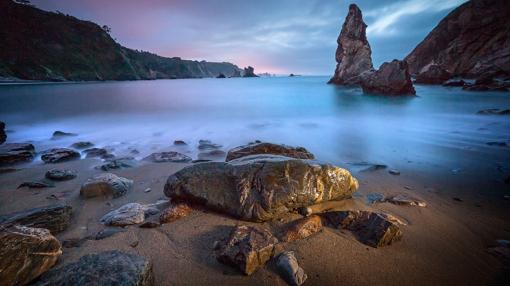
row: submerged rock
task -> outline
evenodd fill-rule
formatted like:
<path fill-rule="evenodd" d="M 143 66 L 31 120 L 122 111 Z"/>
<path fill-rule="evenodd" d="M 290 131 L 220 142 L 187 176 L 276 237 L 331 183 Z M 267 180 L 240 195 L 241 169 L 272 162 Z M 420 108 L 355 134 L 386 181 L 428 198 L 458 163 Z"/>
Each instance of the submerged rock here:
<path fill-rule="evenodd" d="M 337 64 L 334 76 L 330 79 L 329 83 L 343 85 L 361 84 L 361 77 L 363 73 L 373 71 L 373 66 L 371 56 L 371 49 L 366 36 L 366 29 L 367 25 L 363 22 L 362 13 L 360 9 L 355 4 L 351 4 L 340 34 L 337 41 L 338 45 L 336 52 L 336 60 Z"/>
<path fill-rule="evenodd" d="M 82 141 L 74 143 L 70 146 L 73 148 L 80 149 L 90 148 L 94 146 L 94 144 L 90 142 L 86 141 Z"/>
<path fill-rule="evenodd" d="M 17 188 L 18 189 L 25 187 L 32 188 L 40 188 L 55 187 L 55 186 L 52 182 L 44 181 L 28 181 L 20 184 Z"/>
<path fill-rule="evenodd" d="M 206 160 L 211 159 L 224 157 L 226 154 L 226 152 L 222 150 L 217 149 L 215 150 L 211 150 L 199 153 L 198 156 L 198 160 Z"/>
<path fill-rule="evenodd" d="M 45 178 L 56 181 L 64 181 L 71 180 L 77 177 L 77 172 L 75 171 L 69 170 L 54 169 L 47 171 L 45 174 Z"/>
<path fill-rule="evenodd" d="M 510 115 L 510 109 L 484 109 L 486 110 L 481 110 L 477 112 L 477 114 L 484 115 Z"/>
<path fill-rule="evenodd" d="M 186 216 L 193 211 L 192 207 L 189 205 L 185 203 L 179 203 L 177 204 L 173 204 L 169 207 L 162 211 L 159 218 L 160 223 L 164 224 L 166 223 L 170 223 L 179 219 Z"/>
<path fill-rule="evenodd" d="M 6 141 L 7 137 L 5 130 L 5 123 L 1 121 L 0 122 L 0 144 L 2 144 Z"/>
<path fill-rule="evenodd" d="M 80 196 L 86 198 L 99 197 L 99 196 L 116 198 L 122 196 L 126 193 L 131 189 L 133 185 L 133 181 L 116 175 L 111 173 L 103 173 L 105 174 L 100 174 L 86 181 L 81 187 L 80 192 Z"/>
<path fill-rule="evenodd" d="M 275 247 L 278 241 L 269 231 L 261 227 L 249 226 L 237 226 L 232 231 L 228 239 L 219 242 L 215 247 L 217 261 L 237 268 L 246 275 L 250 275 L 263 265 L 273 257 L 275 251 Z"/>
<path fill-rule="evenodd" d="M 6 227 L 0 225 L 0 284 L 5 285 L 25 285 L 29 283 L 51 268 L 55 264 L 62 253 L 60 242 L 45 229 L 20 226 L 19 225 Z"/>
<path fill-rule="evenodd" d="M 29 209 L 6 215 L 0 217 L 0 224 L 11 224 L 22 225 L 28 227 L 42 228 L 47 229 L 53 234 L 57 234 L 67 229 L 70 224 L 72 213 L 72 207 L 68 205 L 56 204 L 47 206 Z"/>
<path fill-rule="evenodd" d="M 258 142 L 245 145 L 234 148 L 228 151 L 226 161 L 230 161 L 239 158 L 251 155 L 260 154 L 267 154 L 278 155 L 300 159 L 315 159 L 314 155 L 304 148 L 302 147 L 295 147 L 284 145 L 270 143 L 266 143 Z"/>
<path fill-rule="evenodd" d="M 173 144 L 177 146 L 185 146 L 188 144 L 184 141 L 182 140 L 175 140 Z"/>
<path fill-rule="evenodd" d="M 331 211 L 322 214 L 326 221 L 332 226 L 336 228 L 349 230 L 353 232 L 358 240 L 365 244 L 374 247 L 379 247 L 392 244 L 394 242 L 399 241 L 402 237 L 402 233 L 396 221 L 391 219 L 386 215 L 368 211 Z"/>
<path fill-rule="evenodd" d="M 55 131 L 52 136 L 52 139 L 58 139 L 62 137 L 65 137 L 76 136 L 79 134 L 65 132 L 61 131 Z"/>
<path fill-rule="evenodd" d="M 170 151 L 171 152 L 167 152 L 153 153 L 142 160 L 158 163 L 168 162 L 177 163 L 187 163 L 192 161 L 192 158 L 183 154 L 178 152 Z"/>
<path fill-rule="evenodd" d="M 106 156 L 110 155 L 106 149 L 102 148 L 90 148 L 83 151 L 86 154 L 86 158 L 101 158 L 105 159 L 106 157 Z"/>
<path fill-rule="evenodd" d="M 43 275 L 35 285 L 40 286 L 56 286 L 71 285 L 75 286 L 96 285 L 123 285 L 150 286 L 154 285 L 153 268 L 152 263 L 147 259 L 140 256 L 126 253 L 116 250 L 82 256 L 78 261 L 50 271 Z"/>
<path fill-rule="evenodd" d="M 412 83 L 406 62 L 397 60 L 393 60 L 391 63 L 384 62 L 378 70 L 364 76 L 361 85 L 363 92 L 372 94 L 393 95 L 415 95 L 416 93 Z"/>
<path fill-rule="evenodd" d="M 349 198 L 358 187 L 358 182 L 347 170 L 328 164 L 324 164 L 309 160 L 304 160 L 272 155 L 253 155 L 226 162 L 208 162 L 189 166 L 175 173 L 168 178 L 164 191 L 165 195 L 176 201 L 187 201 L 200 204 L 212 209 L 226 213 L 245 220 L 254 221 L 265 221 L 295 209 L 331 200 L 339 200 Z"/>
<path fill-rule="evenodd" d="M 35 148 L 32 144 L 26 143 L 8 143 L 0 145 L 0 165 L 7 165 L 19 163 L 32 161 L 35 156 Z"/>
<path fill-rule="evenodd" d="M 425 84 L 441 84 L 445 82 L 449 79 L 450 79 L 451 75 L 439 65 L 430 65 L 426 67 L 416 76 L 416 83 Z"/>
<path fill-rule="evenodd" d="M 303 269 L 299 265 L 294 253 L 295 252 L 289 251 L 285 251 L 279 255 L 277 260 L 276 265 L 280 274 L 285 281 L 290 285 L 295 286 L 299 286 L 303 284 L 307 280 L 307 276 Z"/>
<path fill-rule="evenodd" d="M 130 168 L 135 167 L 137 164 L 136 160 L 133 159 L 135 158 L 117 158 L 119 159 L 114 159 L 107 162 L 97 167 L 103 171 L 107 171 L 114 170 Z"/>
<path fill-rule="evenodd" d="M 41 159 L 46 163 L 58 163 L 73 160 L 80 159 L 81 157 L 80 153 L 77 152 L 71 149 L 63 148 L 55 148 L 53 149 L 47 150 L 42 153 Z"/>
<path fill-rule="evenodd" d="M 128 203 L 117 209 L 108 213 L 101 218 L 100 222 L 106 225 L 113 226 L 123 226 L 143 223 L 145 219 L 145 215 L 148 210 L 148 206 L 137 203 Z"/>
<path fill-rule="evenodd" d="M 310 236 L 322 230 L 323 226 L 321 217 L 317 215 L 313 215 L 311 216 L 296 220 L 286 227 L 281 240 L 285 242 L 289 242 L 305 238 Z"/>

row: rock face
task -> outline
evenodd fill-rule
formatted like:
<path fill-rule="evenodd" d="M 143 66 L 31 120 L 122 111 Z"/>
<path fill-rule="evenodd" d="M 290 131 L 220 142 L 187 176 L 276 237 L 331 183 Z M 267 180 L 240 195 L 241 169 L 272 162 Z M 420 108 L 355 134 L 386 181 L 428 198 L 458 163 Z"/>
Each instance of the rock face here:
<path fill-rule="evenodd" d="M 322 230 L 323 226 L 321 217 L 317 215 L 311 215 L 313 216 L 306 217 L 293 222 L 287 227 L 282 236 L 282 241 L 287 242 L 295 241 L 296 240 L 303 239 L 312 235 Z"/>
<path fill-rule="evenodd" d="M 20 226 L 9 226 L 11 227 L 0 226 L 0 284 L 5 285 L 26 285 L 39 276 L 50 269 L 57 261 L 62 252 L 60 242 L 45 229 Z"/>
<path fill-rule="evenodd" d="M 46 273 L 41 278 L 35 285 L 40 286 L 53 286 L 74 285 L 78 286 L 93 285 L 123 285 L 150 286 L 154 285 L 153 268 L 152 264 L 148 259 L 135 255 L 122 252 L 116 250 L 103 252 L 96 254 L 86 255 L 80 258 L 77 262 L 68 264 L 58 269 L 53 270 Z"/>
<path fill-rule="evenodd" d="M 258 154 L 268 154 L 279 155 L 293 158 L 302 159 L 315 159 L 314 155 L 304 148 L 302 147 L 293 147 L 289 146 L 270 143 L 253 143 L 251 144 L 245 145 L 234 148 L 228 151 L 226 161 L 230 161 L 241 157 Z"/>
<path fill-rule="evenodd" d="M 32 144 L 24 143 L 9 143 L 0 145 L 0 165 L 6 165 L 24 162 L 28 162 L 33 160 L 35 155 L 35 149 Z"/>
<path fill-rule="evenodd" d="M 159 163 L 167 162 L 180 163 L 187 163 L 192 161 L 192 158 L 178 152 L 169 151 L 171 152 L 166 152 L 154 153 L 144 158 L 144 160 Z"/>
<path fill-rule="evenodd" d="M 405 59 L 409 65 L 410 72 L 417 75 L 430 65 L 437 65 L 448 72 L 452 77 L 457 76 L 471 78 L 476 78 L 486 74 L 494 76 L 510 76 L 510 28 L 508 24 L 510 20 L 510 2 L 506 0 L 472 0 L 463 4 L 447 15 Z"/>
<path fill-rule="evenodd" d="M 99 196 L 116 198 L 121 196 L 128 192 L 133 186 L 133 181 L 116 175 L 111 173 L 107 173 L 103 174 L 100 174 L 86 181 L 82 186 L 80 190 L 80 195 L 85 198 L 99 197 Z"/>
<path fill-rule="evenodd" d="M 52 234 L 57 234 L 65 230 L 70 224 L 72 212 L 72 206 L 57 204 L 48 206 L 30 209 L 0 217 L 0 223 L 5 224 L 20 225 L 28 227 L 48 229 Z"/>
<path fill-rule="evenodd" d="M 279 255 L 277 260 L 276 265 L 281 276 L 289 285 L 294 286 L 299 286 L 303 284 L 307 280 L 307 276 L 304 271 L 299 265 L 297 260 L 294 254 L 294 252 L 290 251 L 286 251 Z"/>
<path fill-rule="evenodd" d="M 329 83 L 343 85 L 361 84 L 361 76 L 363 73 L 373 71 L 373 66 L 371 56 L 371 49 L 366 36 L 366 28 L 367 26 L 363 21 L 361 10 L 354 4 L 349 5 L 349 11 L 344 23 L 340 34 L 337 41 L 338 43 L 338 47 L 336 51 L 336 59 L 337 65 L 334 76 L 330 79 Z"/>
<path fill-rule="evenodd" d="M 77 174 L 75 171 L 69 170 L 52 169 L 52 170 L 47 171 L 45 174 L 45 178 L 56 181 L 64 181 L 71 180 L 75 178 L 76 178 Z"/>
<path fill-rule="evenodd" d="M 397 60 L 394 60 L 389 63 L 387 62 L 383 63 L 377 71 L 364 75 L 361 85 L 363 92 L 372 94 L 395 95 L 413 95 L 416 93 L 412 83 L 406 62 Z"/>
<path fill-rule="evenodd" d="M 423 68 L 422 72 L 416 75 L 416 83 L 427 84 L 442 84 L 448 80 L 450 79 L 451 75 L 439 65 L 430 65 L 424 68 Z"/>
<path fill-rule="evenodd" d="M 101 218 L 101 223 L 112 226 L 123 226 L 135 224 L 143 223 L 145 219 L 145 214 L 148 210 L 147 206 L 137 203 L 129 203 L 117 209 L 108 213 Z"/>
<path fill-rule="evenodd" d="M 0 122 L 0 144 L 2 144 L 6 141 L 7 137 L 5 130 L 5 123 L 1 121 Z"/>
<path fill-rule="evenodd" d="M 80 159 L 81 155 L 77 152 L 73 150 L 65 148 L 56 148 L 48 150 L 47 150 L 42 153 L 41 159 L 46 163 L 58 163 L 73 160 Z"/>
<path fill-rule="evenodd" d="M 246 275 L 250 275 L 255 272 L 258 268 L 264 266 L 266 262 L 270 260 L 273 256 L 275 251 L 275 247 L 278 241 L 269 231 L 261 227 L 243 226 L 237 226 L 232 231 L 229 238 L 216 244 L 216 257 L 219 262 L 236 267 Z"/>
<path fill-rule="evenodd" d="M 339 200 L 351 197 L 352 193 L 358 189 L 358 182 L 348 171 L 332 165 L 319 163 L 315 161 L 295 159 L 281 156 L 269 155 L 253 155 L 226 162 L 209 162 L 189 166 L 175 173 L 168 178 L 164 191 L 165 195 L 176 201 L 186 201 L 203 205 L 209 208 L 230 214 L 241 219 L 252 221 L 266 221 L 291 210 L 331 200 Z"/>

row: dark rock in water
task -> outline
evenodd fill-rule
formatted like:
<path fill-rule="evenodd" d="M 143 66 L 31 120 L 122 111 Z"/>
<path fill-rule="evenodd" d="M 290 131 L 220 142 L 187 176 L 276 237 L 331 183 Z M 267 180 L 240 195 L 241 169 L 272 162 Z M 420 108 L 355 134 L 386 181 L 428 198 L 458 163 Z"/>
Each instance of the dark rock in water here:
<path fill-rule="evenodd" d="M 241 157 L 258 154 L 268 154 L 279 155 L 293 158 L 302 159 L 315 159 L 314 155 L 304 148 L 302 147 L 295 147 L 270 143 L 263 143 L 259 142 L 241 146 L 229 150 L 227 156 L 226 161 L 230 161 Z"/>
<path fill-rule="evenodd" d="M 221 73 L 216 77 L 219 78 L 226 78 L 226 76 L 222 73 Z"/>
<path fill-rule="evenodd" d="M 52 136 L 52 139 L 58 139 L 62 137 L 65 137 L 76 136 L 79 134 L 65 132 L 61 131 L 55 131 Z"/>
<path fill-rule="evenodd" d="M 189 166 L 175 173 L 168 178 L 164 191 L 165 195 L 175 200 L 194 202 L 215 210 L 230 214 L 241 219 L 252 221 L 266 221 L 292 210 L 331 200 L 337 200 L 349 198 L 358 187 L 358 182 L 347 170 L 328 164 L 324 164 L 309 160 L 304 160 L 272 155 L 253 155 L 226 162 L 210 162 Z"/>
<path fill-rule="evenodd" d="M 35 188 L 48 188 L 48 187 L 52 188 L 56 186 L 51 182 L 47 181 L 26 181 L 28 182 L 24 182 L 17 187 L 17 189 L 24 188 L 22 187 Z"/>
<path fill-rule="evenodd" d="M 484 115 L 510 115 L 510 109 L 487 109 L 485 110 L 481 110 L 477 112 L 477 114 Z"/>
<path fill-rule="evenodd" d="M 123 169 L 135 167 L 137 164 L 134 158 L 120 158 L 118 159 L 114 159 L 103 164 L 97 167 L 100 169 L 104 171 Z"/>
<path fill-rule="evenodd" d="M 148 210 L 148 206 L 137 203 L 128 203 L 115 210 L 112 211 L 103 216 L 100 220 L 100 222 L 106 225 L 113 226 L 123 226 L 143 223 L 145 219 L 145 215 Z"/>
<path fill-rule="evenodd" d="M 101 158 L 105 159 L 104 157 L 110 154 L 108 152 L 106 149 L 102 148 L 90 148 L 83 151 L 86 155 L 86 158 Z"/>
<path fill-rule="evenodd" d="M 121 232 L 125 232 L 126 230 L 122 228 L 112 227 L 108 227 L 100 231 L 95 235 L 94 239 L 97 240 L 101 240 L 109 237 Z"/>
<path fill-rule="evenodd" d="M 285 251 L 279 255 L 276 264 L 278 271 L 282 277 L 289 285 L 294 286 L 299 286 L 303 284 L 308 278 L 303 269 L 299 265 L 295 256 L 294 252 L 290 251 Z"/>
<path fill-rule="evenodd" d="M 412 196 L 408 194 L 399 194 L 397 195 L 391 196 L 385 199 L 385 201 L 393 204 L 400 205 L 416 206 L 425 207 L 427 206 L 427 203 L 421 199 Z"/>
<path fill-rule="evenodd" d="M 5 130 L 5 123 L 1 121 L 0 122 L 0 144 L 2 144 L 6 141 L 7 137 Z"/>
<path fill-rule="evenodd" d="M 486 144 L 490 146 L 506 147 L 508 146 L 506 142 L 499 142 L 493 141 L 495 142 L 487 142 Z"/>
<path fill-rule="evenodd" d="M 62 255 L 61 243 L 45 229 L 26 227 L 17 225 L 13 226 L 0 226 L 0 285 L 26 285 L 47 271 L 57 262 L 58 258 Z"/>
<path fill-rule="evenodd" d="M 405 59 L 408 63 L 412 74 L 418 74 L 426 67 L 432 64 L 438 65 L 453 76 L 472 78 L 487 74 L 491 74 L 495 76 L 508 76 L 510 72 L 510 51 L 508 27 L 510 16 L 510 2 L 506 0 L 471 0 L 461 5 L 448 14 Z"/>
<path fill-rule="evenodd" d="M 0 224 L 11 224 L 22 225 L 28 227 L 42 228 L 47 229 L 53 234 L 57 234 L 65 230 L 69 226 L 72 213 L 72 207 L 67 205 L 56 204 L 48 206 L 30 209 L 6 215 L 0 217 Z"/>
<path fill-rule="evenodd" d="M 361 84 L 364 93 L 388 95 L 415 95 L 416 93 L 412 83 L 406 62 L 397 60 L 394 60 L 389 63 L 387 62 L 383 63 L 377 71 L 364 75 Z"/>
<path fill-rule="evenodd" d="M 322 230 L 323 226 L 321 217 L 317 215 L 311 215 L 313 216 L 306 217 L 295 221 L 289 224 L 285 229 L 281 237 L 283 242 L 291 242 L 297 240 L 303 239 L 312 235 Z"/>
<path fill-rule="evenodd" d="M 217 144 L 213 143 L 209 140 L 199 140 L 199 144 L 198 148 L 199 150 L 212 149 L 218 149 L 222 147 L 222 145 Z"/>
<path fill-rule="evenodd" d="M 366 196 L 367 202 L 369 204 L 373 204 L 386 201 L 385 200 L 385 196 L 383 194 L 377 193 L 371 193 Z"/>
<path fill-rule="evenodd" d="M 192 207 L 189 205 L 185 203 L 176 203 L 178 204 L 173 204 L 169 207 L 162 211 L 160 215 L 159 220 L 161 224 L 170 223 L 175 221 L 186 216 L 193 211 Z"/>
<path fill-rule="evenodd" d="M 400 175 L 400 171 L 399 171 L 395 169 L 392 169 L 388 170 L 388 173 L 394 175 Z"/>
<path fill-rule="evenodd" d="M 416 75 L 416 83 L 425 84 L 441 84 L 450 79 L 451 75 L 439 65 L 430 65 L 422 69 L 419 74 Z"/>
<path fill-rule="evenodd" d="M 28 143 L 8 143 L 0 145 L 0 165 L 7 165 L 19 163 L 32 161 L 35 156 L 35 149 L 33 145 Z"/>
<path fill-rule="evenodd" d="M 81 149 L 90 148 L 94 146 L 94 144 L 90 142 L 86 141 L 81 141 L 72 144 L 71 147 L 77 149 Z"/>
<path fill-rule="evenodd" d="M 326 221 L 332 226 L 336 228 L 340 228 L 349 230 L 353 232 L 359 241 L 373 247 L 379 247 L 392 244 L 402 238 L 402 233 L 397 223 L 393 220 L 389 219 L 389 216 L 373 212 L 365 211 L 331 211 L 322 214 Z"/>
<path fill-rule="evenodd" d="M 175 163 L 188 163 L 192 161 L 192 160 L 193 159 L 188 156 L 178 152 L 170 151 L 171 152 L 167 152 L 153 153 L 142 160 L 158 163 L 170 162 Z"/>
<path fill-rule="evenodd" d="M 205 160 L 217 158 L 221 158 L 225 156 L 226 156 L 226 152 L 222 150 L 217 149 L 215 150 L 211 150 L 202 152 L 198 154 L 198 160 Z"/>
<path fill-rule="evenodd" d="M 238 268 L 242 272 L 246 275 L 250 275 L 263 265 L 273 257 L 275 251 L 275 247 L 278 241 L 269 231 L 261 227 L 249 226 L 237 226 L 232 231 L 228 239 L 219 242 L 215 247 L 216 257 L 219 262 Z"/>
<path fill-rule="evenodd" d="M 51 169 L 53 170 L 50 170 L 45 173 L 45 177 L 48 179 L 56 181 L 64 181 L 71 180 L 77 177 L 77 172 L 75 171 L 69 170 Z"/>
<path fill-rule="evenodd" d="M 336 53 L 336 60 L 337 64 L 334 76 L 330 79 L 329 83 L 343 85 L 361 84 L 361 75 L 364 73 L 373 71 L 373 66 L 371 56 L 371 49 L 366 36 L 366 29 L 367 25 L 363 22 L 362 13 L 360 9 L 355 4 L 351 4 L 340 34 L 337 40 L 338 46 Z"/>
<path fill-rule="evenodd" d="M 58 163 L 73 160 L 80 159 L 81 157 L 80 153 L 77 152 L 73 150 L 65 148 L 55 148 L 53 149 L 47 150 L 42 153 L 41 159 L 46 163 Z"/>
<path fill-rule="evenodd" d="M 247 78 L 248 77 L 258 77 L 254 72 L 254 68 L 250 66 L 246 67 L 244 69 L 243 77 Z"/>
<path fill-rule="evenodd" d="M 466 84 L 463 88 L 463 90 L 470 91 L 501 91 L 505 92 L 509 90 L 510 86 L 510 84 L 492 79 L 493 78 L 486 78 L 482 77 L 482 78 L 477 79 L 474 84 Z"/>
<path fill-rule="evenodd" d="M 96 286 L 111 285 L 123 285 L 150 286 L 154 285 L 153 268 L 152 263 L 147 259 L 143 257 L 114 250 L 82 256 L 77 262 L 71 263 L 45 273 L 35 285 L 38 286 L 62 286 L 66 285 L 81 286 L 98 285 Z"/>
<path fill-rule="evenodd" d="M 182 140 L 175 140 L 173 144 L 179 146 L 184 146 L 188 144 L 184 141 Z"/>
<path fill-rule="evenodd" d="M 81 187 L 80 192 L 80 196 L 85 198 L 100 197 L 111 197 L 116 198 L 121 196 L 128 192 L 133 186 L 133 181 L 116 175 L 111 173 L 103 173 L 105 174 L 100 174 L 86 181 Z"/>
<path fill-rule="evenodd" d="M 441 85 L 448 87 L 462 87 L 466 85 L 466 82 L 463 80 L 449 80 L 445 82 Z"/>

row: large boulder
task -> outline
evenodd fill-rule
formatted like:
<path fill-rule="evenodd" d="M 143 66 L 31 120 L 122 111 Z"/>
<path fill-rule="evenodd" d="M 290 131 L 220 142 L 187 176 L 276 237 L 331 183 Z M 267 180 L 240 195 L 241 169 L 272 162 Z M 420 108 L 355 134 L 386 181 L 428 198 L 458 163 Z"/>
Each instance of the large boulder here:
<path fill-rule="evenodd" d="M 416 76 L 416 83 L 425 84 L 442 84 L 448 80 L 450 79 L 451 75 L 439 65 L 430 65 L 425 68 L 417 75 Z"/>
<path fill-rule="evenodd" d="M 300 159 L 314 159 L 314 155 L 304 148 L 302 147 L 295 147 L 284 145 L 269 143 L 265 143 L 262 142 L 258 143 L 253 143 L 237 147 L 229 150 L 227 156 L 226 161 L 230 161 L 242 157 L 258 154 L 269 154 L 278 155 Z"/>
<path fill-rule="evenodd" d="M 48 150 L 47 150 L 42 153 L 41 159 L 46 163 L 57 163 L 64 162 L 72 160 L 80 159 L 81 157 L 80 153 L 68 148 L 56 148 Z"/>
<path fill-rule="evenodd" d="M 245 225 L 235 227 L 228 238 L 217 243 L 215 247 L 216 255 L 217 260 L 223 263 L 237 268 L 246 275 L 250 275 L 255 272 L 258 268 L 264 266 L 266 262 L 270 260 L 274 255 L 275 251 L 275 247 L 278 241 L 269 231 L 261 227 L 249 226 L 243 226 Z"/>
<path fill-rule="evenodd" d="M 65 230 L 70 224 L 72 213 L 72 207 L 67 205 L 57 204 L 47 206 L 29 209 L 7 215 L 1 216 L 0 221 L 1 224 L 11 224 L 22 225 L 28 227 L 42 228 L 47 229 L 53 234 L 57 234 Z"/>
<path fill-rule="evenodd" d="M 17 225 L 13 226 L 0 226 L 0 285 L 25 285 L 29 283 L 51 268 L 57 261 L 62 252 L 60 242 L 45 229 L 25 227 Z"/>
<path fill-rule="evenodd" d="M 78 261 L 50 271 L 44 274 L 35 285 L 40 286 L 62 286 L 66 285 L 81 286 L 127 285 L 138 286 L 150 286 L 154 285 L 153 267 L 151 261 L 143 257 L 115 250 L 113 251 L 108 251 L 83 256 Z"/>
<path fill-rule="evenodd" d="M 0 145 L 0 166 L 32 161 L 35 156 L 35 148 L 32 144 L 26 143 L 8 143 Z"/>
<path fill-rule="evenodd" d="M 377 71 L 364 75 L 361 85 L 363 92 L 372 94 L 393 95 L 412 95 L 416 94 L 415 90 L 413 86 L 406 62 L 397 60 L 394 60 L 389 63 L 387 62 L 383 63 Z"/>
<path fill-rule="evenodd" d="M 325 164 L 310 160 L 303 160 L 273 155 L 253 155 L 226 162 L 209 162 L 193 165 L 180 170 L 169 177 L 164 189 L 165 195 L 176 201 L 186 201 L 203 205 L 209 208 L 223 212 L 247 221 L 266 221 L 295 209 L 331 200 L 338 200 L 350 198 L 352 193 L 358 189 L 358 181 L 346 170 L 329 164 Z"/>
<path fill-rule="evenodd" d="M 111 173 L 104 173 L 87 180 L 81 187 L 80 191 L 80 195 L 85 198 L 100 197 L 108 197 L 117 198 L 124 195 L 126 193 L 131 189 L 133 185 L 133 181 L 116 175 Z"/>
<path fill-rule="evenodd" d="M 2 144 L 6 141 L 7 137 L 5 130 L 5 123 L 1 121 L 0 122 L 0 144 Z"/>
<path fill-rule="evenodd" d="M 192 158 L 183 154 L 178 152 L 171 151 L 169 152 L 165 152 L 153 153 L 150 155 L 144 158 L 145 161 L 149 161 L 157 163 L 171 162 L 174 163 L 188 163 L 192 161 Z"/>
<path fill-rule="evenodd" d="M 355 4 L 351 4 L 340 34 L 337 41 L 338 47 L 336 51 L 336 60 L 337 64 L 334 76 L 330 79 L 329 83 L 344 85 L 361 84 L 361 76 L 363 73 L 373 71 L 373 66 L 371 56 L 371 49 L 366 36 L 366 29 L 367 25 L 363 22 L 362 13 L 360 9 Z"/>

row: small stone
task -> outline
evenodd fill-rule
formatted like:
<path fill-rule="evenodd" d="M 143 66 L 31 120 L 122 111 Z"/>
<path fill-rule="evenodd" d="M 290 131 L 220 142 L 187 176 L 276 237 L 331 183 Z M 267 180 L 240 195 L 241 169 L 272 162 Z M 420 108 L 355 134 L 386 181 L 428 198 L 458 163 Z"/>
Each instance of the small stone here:
<path fill-rule="evenodd" d="M 175 140 L 173 144 L 179 146 L 184 146 L 188 144 L 184 141 L 182 140 Z"/>
<path fill-rule="evenodd" d="M 158 163 L 170 162 L 177 163 L 188 163 L 192 161 L 190 157 L 185 155 L 178 152 L 171 151 L 169 152 L 164 152 L 154 153 L 144 158 L 143 160 Z"/>
<path fill-rule="evenodd" d="M 51 182 L 43 181 L 30 181 L 28 182 L 24 182 L 17 187 L 17 189 L 24 188 L 22 187 L 35 188 L 52 188 L 56 186 Z"/>
<path fill-rule="evenodd" d="M 390 169 L 388 172 L 393 175 L 400 175 L 400 171 L 394 169 Z"/>
<path fill-rule="evenodd" d="M 290 285 L 295 286 L 299 286 L 303 284 L 307 280 L 307 276 L 302 268 L 299 266 L 296 258 L 294 252 L 290 251 L 286 251 L 279 255 L 277 260 L 276 265 L 280 274 L 285 281 Z"/>
<path fill-rule="evenodd" d="M 66 132 L 60 131 L 55 131 L 52 136 L 52 139 L 58 139 L 62 137 L 66 137 L 77 136 L 78 134 Z"/>
<path fill-rule="evenodd" d="M 81 157 L 80 153 L 77 152 L 71 149 L 65 148 L 55 148 L 44 151 L 40 159 L 46 163 L 57 163 L 64 162 L 72 160 L 80 159 Z"/>
<path fill-rule="evenodd" d="M 291 223 L 286 228 L 282 236 L 282 241 L 287 242 L 291 242 L 297 240 L 306 238 L 322 230 L 323 227 L 321 217 L 317 215 L 311 215 L 313 216 L 306 217 L 295 221 Z"/>
<path fill-rule="evenodd" d="M 462 199 L 457 197 L 455 197 L 451 198 L 455 201 L 462 202 L 464 201 Z"/>
<path fill-rule="evenodd" d="M 179 203 L 177 204 L 171 205 L 171 206 L 162 211 L 159 220 L 161 224 L 170 223 L 175 221 L 181 218 L 186 216 L 193 211 L 193 210 L 190 205 L 189 205 L 185 203 Z"/>
<path fill-rule="evenodd" d="M 103 173 L 105 174 L 100 174 L 86 181 L 82 186 L 80 190 L 80 196 L 85 198 L 100 197 L 98 196 L 106 197 L 110 197 L 117 198 L 124 195 L 126 193 L 132 188 L 133 181 L 116 175 L 111 173 Z"/>
<path fill-rule="evenodd" d="M 117 209 L 108 213 L 101 218 L 100 222 L 106 225 L 113 226 L 123 226 L 143 223 L 145 219 L 145 213 L 147 210 L 147 206 L 142 205 L 138 203 L 128 203 Z"/>
<path fill-rule="evenodd" d="M 130 242 L 130 246 L 134 248 L 138 246 L 139 242 L 140 241 L 135 241 L 131 243 Z"/>
<path fill-rule="evenodd" d="M 422 207 L 426 207 L 427 203 L 424 201 L 420 199 L 407 194 L 399 194 L 397 195 L 386 198 L 385 202 L 386 201 L 393 204 L 400 205 L 417 206 Z"/>
<path fill-rule="evenodd" d="M 48 179 L 56 181 L 65 181 L 74 179 L 77 175 L 76 171 L 67 170 L 53 169 L 51 170 L 50 170 L 45 173 L 45 177 Z"/>
<path fill-rule="evenodd" d="M 93 143 L 86 141 L 81 141 L 72 144 L 71 147 L 77 149 L 84 149 L 93 147 L 94 145 Z"/>

